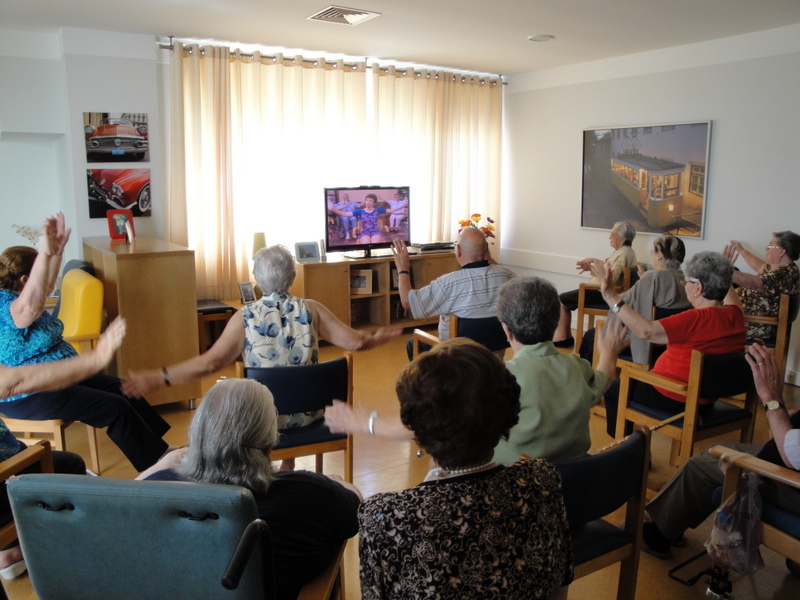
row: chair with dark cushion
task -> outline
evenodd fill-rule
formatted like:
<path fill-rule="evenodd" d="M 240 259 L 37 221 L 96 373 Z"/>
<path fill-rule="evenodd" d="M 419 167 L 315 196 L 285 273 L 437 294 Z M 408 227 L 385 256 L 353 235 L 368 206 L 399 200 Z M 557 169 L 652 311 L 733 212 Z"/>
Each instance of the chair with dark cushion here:
<path fill-rule="evenodd" d="M 719 488 L 715 493 L 715 501 L 719 504 L 723 498 L 729 497 L 737 488 L 744 471 L 754 472 L 764 478 L 768 478 L 800 490 L 800 472 L 787 468 L 723 446 L 713 446 L 708 453 L 729 465 L 725 473 L 724 488 Z M 800 508 L 797 513 L 791 513 L 764 501 L 761 519 L 762 523 L 763 544 L 786 557 L 788 567 L 796 576 L 800 576 Z"/>
<path fill-rule="evenodd" d="M 617 595 L 618 600 L 634 600 L 636 589 L 648 469 L 650 457 L 650 432 L 646 427 L 637 426 L 633 434 L 619 444 L 591 456 L 555 463 L 563 479 L 563 494 L 572 538 L 576 579 L 621 561 Z M 624 526 L 615 525 L 621 518 L 610 516 L 612 522 L 603 519 L 627 504 Z"/>
<path fill-rule="evenodd" d="M 449 335 L 451 339 L 457 337 L 465 337 L 473 340 L 500 356 L 510 345 L 499 319 L 495 316 L 482 318 L 472 318 L 458 317 L 451 314 L 449 318 Z M 410 360 L 441 341 L 438 337 L 418 329 L 416 329 L 407 346 L 407 353 Z"/>
<path fill-rule="evenodd" d="M 659 430 L 673 439 L 670 463 L 679 467 L 692 456 L 696 442 L 734 431 L 740 431 L 740 442 L 752 442 L 756 410 L 758 402 L 751 371 L 744 352 L 724 355 L 709 355 L 693 350 L 688 381 L 683 382 L 628 365 L 622 369 L 620 378 L 619 401 L 616 430 L 616 438 L 623 438 L 628 423 L 641 423 L 651 428 L 668 419 L 675 417 L 675 413 L 654 408 L 630 401 L 631 381 L 638 381 L 683 395 L 686 399 L 686 409 L 682 417 L 662 426 Z M 701 419 L 698 412 L 700 398 L 716 399 L 711 413 Z M 735 401 L 731 401 L 731 397 L 745 395 L 743 408 Z"/>
<path fill-rule="evenodd" d="M 321 410 L 330 405 L 337 399 L 352 405 L 352 354 L 346 351 L 343 357 L 329 361 L 307 365 L 265 368 L 243 367 L 242 363 L 236 363 L 237 376 L 255 379 L 268 387 L 272 393 L 279 414 L 291 414 Z M 282 460 L 316 454 L 316 471 L 322 473 L 323 453 L 344 451 L 344 480 L 352 482 L 353 466 L 352 435 L 331 433 L 323 418 L 311 424 L 301 427 L 281 430 L 279 443 L 269 452 L 272 460 Z"/>
<path fill-rule="evenodd" d="M 218 300 L 212 299 L 206 300 L 197 300 L 199 353 L 201 354 L 207 351 L 213 343 L 208 334 L 207 324 L 211 323 L 220 322 L 226 323 L 232 317 L 234 312 L 233 307 Z"/>

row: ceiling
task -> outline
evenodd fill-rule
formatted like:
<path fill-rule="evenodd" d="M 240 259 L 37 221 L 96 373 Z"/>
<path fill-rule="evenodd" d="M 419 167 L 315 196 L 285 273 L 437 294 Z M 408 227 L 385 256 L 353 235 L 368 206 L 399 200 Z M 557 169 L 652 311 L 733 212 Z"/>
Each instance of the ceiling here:
<path fill-rule="evenodd" d="M 80 28 L 228 42 L 237 47 L 262 45 L 394 60 L 506 75 L 561 66 L 728 37 L 800 23 L 800 0 L 341 0 L 340 6 L 379 12 L 382 16 L 354 26 L 310 21 L 306 18 L 332 5 L 326 0 L 68 0 L 0 0 L 0 29 L 52 31 L 59 27 Z M 556 39 L 545 43 L 528 42 L 529 35 L 550 34 Z"/>

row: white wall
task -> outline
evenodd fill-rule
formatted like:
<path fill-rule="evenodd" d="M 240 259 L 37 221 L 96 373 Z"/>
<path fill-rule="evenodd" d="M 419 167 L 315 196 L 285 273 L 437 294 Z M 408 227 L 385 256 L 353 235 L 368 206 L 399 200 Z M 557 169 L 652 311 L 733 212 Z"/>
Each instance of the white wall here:
<path fill-rule="evenodd" d="M 0 248 L 28 243 L 13 231 L 12 223 L 38 229 L 46 216 L 58 210 L 64 212 L 73 231 L 66 259 L 81 257 L 81 237 L 108 235 L 106 219 L 89 219 L 86 177 L 87 164 L 85 155 L 82 112 L 143 112 L 149 115 L 151 147 L 149 163 L 120 163 L 120 167 L 150 168 L 154 203 L 153 216 L 135 219 L 137 235 L 158 236 L 162 234 L 164 186 L 163 150 L 164 144 L 159 103 L 159 83 L 156 57 L 158 52 L 155 37 L 75 29 L 62 29 L 57 34 L 0 31 L 0 206 L 4 218 L 0 231 Z"/>
<path fill-rule="evenodd" d="M 800 159 L 800 28 L 793 26 L 761 34 L 694 45 L 689 52 L 681 48 L 539 73 L 524 74 L 510 79 L 506 92 L 506 119 L 505 178 L 502 218 L 503 261 L 521 273 L 542 275 L 563 291 L 575 288 L 582 279 L 575 275 L 574 261 L 585 256 L 606 257 L 610 252 L 606 232 L 580 228 L 582 131 L 587 128 L 712 120 L 712 128 L 704 240 L 685 238 L 688 255 L 703 250 L 720 250 L 729 239 L 738 239 L 762 257 L 772 231 L 790 229 L 800 233 L 800 201 L 796 176 Z M 640 260 L 647 261 L 653 236 L 637 236 L 634 247 Z M 795 327 L 789 370 L 799 370 L 800 327 Z"/>

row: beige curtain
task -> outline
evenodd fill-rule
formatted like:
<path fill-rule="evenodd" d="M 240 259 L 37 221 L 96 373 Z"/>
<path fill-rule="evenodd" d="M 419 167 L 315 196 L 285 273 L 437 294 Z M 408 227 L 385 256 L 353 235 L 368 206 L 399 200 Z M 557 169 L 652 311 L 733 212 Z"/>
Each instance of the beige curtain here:
<path fill-rule="evenodd" d="M 407 71 L 374 65 L 370 79 L 364 62 L 349 63 L 282 56 L 246 55 L 220 47 L 175 44 L 171 65 L 169 197 L 166 208 L 168 239 L 195 249 L 198 298 L 238 298 L 238 282 L 251 281 L 253 233 L 265 232 L 267 244 L 282 243 L 293 250 L 295 242 L 320 240 L 324 231 L 324 187 L 368 185 L 410 186 L 412 235 L 415 240 L 453 240 L 460 220 L 476 212 L 496 218 L 499 213 L 502 94 L 500 80 L 434 71 Z"/>
<path fill-rule="evenodd" d="M 184 140 L 170 151 L 170 196 L 167 209 L 168 239 L 195 249 L 198 298 L 237 298 L 239 282 L 251 281 L 253 233 L 265 232 L 267 244 L 282 243 L 293 249 L 293 242 L 320 239 L 324 206 L 323 188 L 341 177 L 352 178 L 366 149 L 364 142 L 366 85 L 366 65 L 278 56 L 244 55 L 222 47 L 176 46 L 171 64 L 171 140 Z"/>
<path fill-rule="evenodd" d="M 501 181 L 502 83 L 499 78 L 480 77 L 429 70 L 398 69 L 392 66 L 373 65 L 375 155 L 385 162 L 403 164 L 409 173 L 413 173 L 412 202 L 413 237 L 423 240 L 451 240 L 455 238 L 459 221 L 475 213 L 495 219 L 499 216 Z"/>

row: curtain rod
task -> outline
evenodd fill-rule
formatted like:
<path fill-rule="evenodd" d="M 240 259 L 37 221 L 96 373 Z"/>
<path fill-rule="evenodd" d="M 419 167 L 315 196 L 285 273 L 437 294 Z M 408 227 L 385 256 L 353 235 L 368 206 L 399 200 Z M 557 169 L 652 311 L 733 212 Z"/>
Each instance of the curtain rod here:
<path fill-rule="evenodd" d="M 466 81 L 467 77 L 487 78 L 488 79 L 496 78 L 506 85 L 502 75 L 488 75 L 468 74 L 461 73 L 462 82 Z M 324 59 L 308 59 L 304 58 L 303 63 L 313 64 L 315 66 L 319 65 L 320 60 L 324 61 L 323 64 L 334 65 L 338 64 L 338 61 L 328 61 Z M 420 70 L 404 68 L 396 68 L 396 71 L 406 76 L 410 71 L 418 77 L 422 74 Z M 169 36 L 169 44 L 159 43 L 158 46 L 161 49 L 174 51 L 173 36 Z M 255 54 L 242 52 L 237 50 L 238 55 L 249 58 L 253 58 Z M 358 65 L 355 63 L 346 63 L 345 61 L 344 66 L 350 67 L 355 69 Z M 273 55 L 262 55 L 263 58 L 270 58 L 274 61 L 277 60 L 277 56 Z M 389 72 L 389 67 L 377 67 L 381 72 Z M 287 57 L 286 60 L 296 61 L 296 57 Z M 425 69 L 437 71 L 437 70 L 446 71 L 445 69 Z M 457 74 L 453 73 L 453 79 L 456 80 Z M 368 66 L 368 62 L 365 58 L 364 63 Z M 205 51 L 201 47 L 201 54 Z M 496 86 L 496 81 L 491 83 Z M 438 73 L 434 75 L 438 79 Z M 428 73 L 428 77 L 432 76 Z"/>

